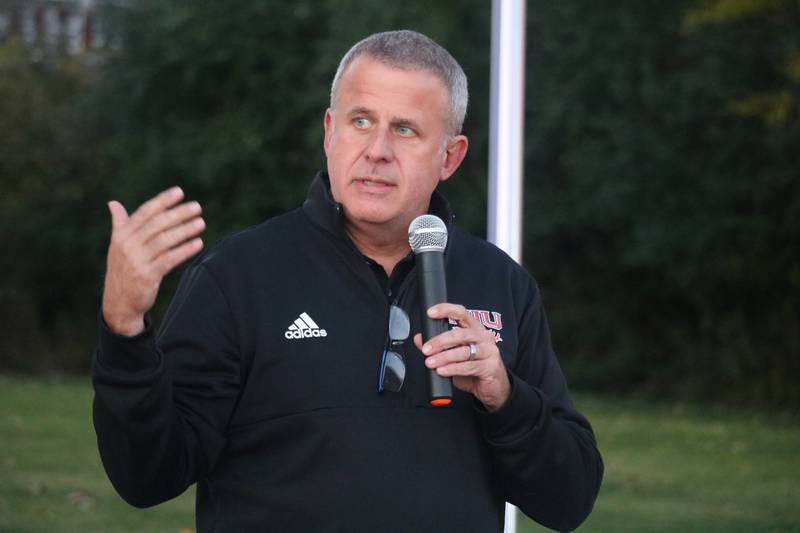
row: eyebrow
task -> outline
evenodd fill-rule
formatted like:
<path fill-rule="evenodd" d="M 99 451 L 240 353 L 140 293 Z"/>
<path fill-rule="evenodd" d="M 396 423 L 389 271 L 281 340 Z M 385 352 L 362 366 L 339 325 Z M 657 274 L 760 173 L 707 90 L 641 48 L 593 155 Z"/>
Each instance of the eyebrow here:
<path fill-rule="evenodd" d="M 375 114 L 369 109 L 365 107 L 361 106 L 357 106 L 347 111 L 347 115 L 349 116 L 360 115 L 362 114 L 371 116 Z"/>
<path fill-rule="evenodd" d="M 408 127 L 418 132 L 420 131 L 420 127 L 418 123 L 412 119 L 399 117 L 393 117 L 389 123 L 396 127 Z M 371 109 L 361 106 L 357 106 L 347 111 L 347 116 L 365 115 L 373 118 L 376 114 Z"/>

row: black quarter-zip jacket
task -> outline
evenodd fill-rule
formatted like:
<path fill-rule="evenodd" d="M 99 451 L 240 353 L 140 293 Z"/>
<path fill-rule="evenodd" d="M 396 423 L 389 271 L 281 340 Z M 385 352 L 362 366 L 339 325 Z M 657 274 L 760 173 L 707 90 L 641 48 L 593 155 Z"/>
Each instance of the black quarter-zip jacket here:
<path fill-rule="evenodd" d="M 490 414 L 469 395 L 457 390 L 451 407 L 431 407 L 428 402 L 423 357 L 410 339 L 405 344 L 406 380 L 400 393 L 377 393 L 379 365 L 386 338 L 389 304 L 394 302 L 410 314 L 412 335 L 423 328 L 414 266 L 390 296 L 344 231 L 341 208 L 331 197 L 325 173 L 316 176 L 303 207 L 231 236 L 210 249 L 186 270 L 158 335 L 148 321 L 145 331 L 132 339 L 116 335 L 102 324 L 93 370 L 95 427 L 102 461 L 115 488 L 131 505 L 146 507 L 173 498 L 197 482 L 197 532 L 498 532 L 503 530 L 504 500 L 550 528 L 565 530 L 577 527 L 591 511 L 604 469 L 590 424 L 575 410 L 551 344 L 540 294 L 533 277 L 494 246 L 450 226 L 445 262 L 449 301 L 464 305 L 494 333 L 513 387 L 504 407 Z M 430 210 L 449 221 L 446 201 L 435 192 Z"/>

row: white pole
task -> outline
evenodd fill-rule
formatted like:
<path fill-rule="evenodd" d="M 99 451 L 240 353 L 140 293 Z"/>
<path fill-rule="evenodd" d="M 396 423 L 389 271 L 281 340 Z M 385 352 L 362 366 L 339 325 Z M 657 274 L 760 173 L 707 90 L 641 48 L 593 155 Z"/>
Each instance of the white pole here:
<path fill-rule="evenodd" d="M 488 239 L 505 251 L 518 262 L 522 260 L 521 237 L 522 205 L 523 123 L 524 106 L 525 4 L 525 0 L 493 0 L 492 15 L 492 40 L 489 171 L 490 181 L 488 211 Z"/>
<path fill-rule="evenodd" d="M 490 128 L 488 226 L 487 231 L 488 239 L 502 249 L 518 262 L 522 261 L 522 217 L 524 84 L 525 78 L 525 0 L 492 0 L 492 39 Z M 517 533 L 517 514 L 515 506 L 506 503 L 505 533 Z"/>

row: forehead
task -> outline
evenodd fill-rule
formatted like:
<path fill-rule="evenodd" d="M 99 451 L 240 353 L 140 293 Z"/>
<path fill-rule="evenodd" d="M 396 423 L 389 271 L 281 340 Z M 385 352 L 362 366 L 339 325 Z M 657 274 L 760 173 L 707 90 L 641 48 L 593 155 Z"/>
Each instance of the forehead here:
<path fill-rule="evenodd" d="M 446 113 L 448 105 L 448 93 L 444 84 L 435 73 L 425 70 L 410 70 L 393 67 L 363 54 L 352 61 L 341 77 L 336 97 L 336 107 L 343 107 L 342 111 L 347 112 L 350 108 L 361 107 L 377 111 L 389 111 L 411 113 L 415 115 L 435 113 L 437 118 L 443 117 Z"/>

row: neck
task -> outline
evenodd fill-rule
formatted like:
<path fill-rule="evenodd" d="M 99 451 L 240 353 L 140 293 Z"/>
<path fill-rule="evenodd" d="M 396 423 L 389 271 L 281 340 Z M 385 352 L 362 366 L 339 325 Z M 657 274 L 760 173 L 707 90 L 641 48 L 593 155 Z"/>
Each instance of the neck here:
<path fill-rule="evenodd" d="M 382 266 L 389 277 L 397 263 L 407 256 L 410 251 L 405 228 L 395 229 L 388 231 L 384 226 L 360 225 L 347 222 L 345 227 L 348 234 L 358 250 L 364 255 L 370 258 Z"/>

